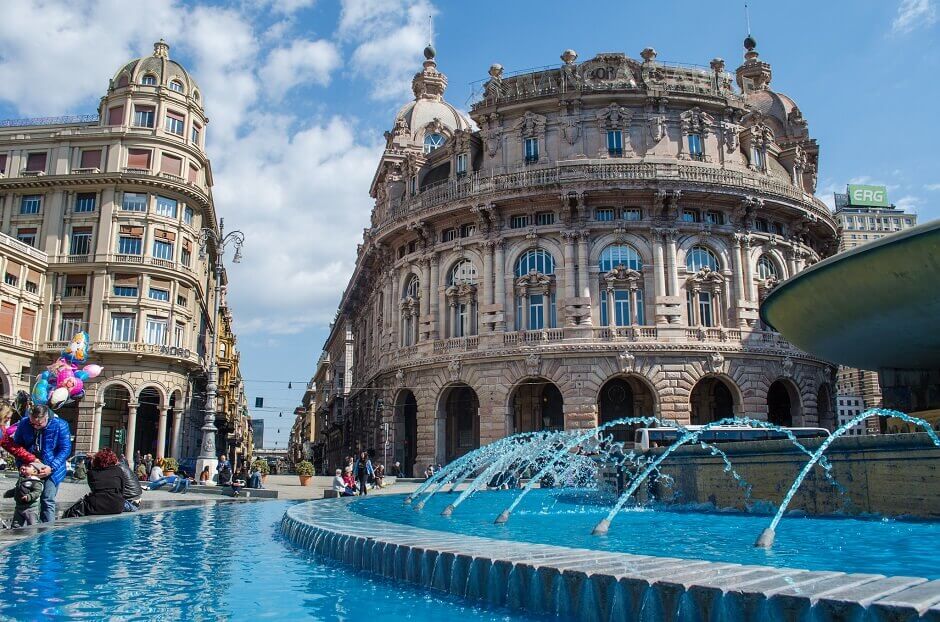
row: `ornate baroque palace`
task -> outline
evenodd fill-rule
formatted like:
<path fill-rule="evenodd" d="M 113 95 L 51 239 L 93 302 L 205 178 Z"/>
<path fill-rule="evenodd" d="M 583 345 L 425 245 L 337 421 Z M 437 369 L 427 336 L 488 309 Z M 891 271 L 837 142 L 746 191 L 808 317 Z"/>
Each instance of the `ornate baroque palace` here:
<path fill-rule="evenodd" d="M 414 100 L 398 111 L 371 188 L 375 208 L 322 359 L 330 369 L 318 373 L 325 459 L 333 465 L 350 450 L 387 447 L 408 473 L 447 461 L 511 433 L 590 426 L 625 416 L 653 415 L 695 425 L 734 415 L 748 415 L 786 425 L 833 425 L 833 367 L 797 349 L 761 324 L 757 312 L 761 299 L 775 284 L 836 251 L 837 227 L 828 209 L 814 196 L 819 148 L 794 100 L 771 89 L 771 65 L 759 59 L 754 39 L 748 36 L 744 63 L 731 76 L 717 57 L 708 68 L 664 64 L 649 47 L 635 60 L 620 53 L 604 53 L 580 63 L 574 50 L 565 50 L 557 67 L 509 75 L 496 63 L 470 115 L 477 128 L 443 98 L 447 82 L 429 46 L 422 70 L 413 79 Z"/>
<path fill-rule="evenodd" d="M 233 450 L 250 442 L 230 311 L 222 299 L 220 318 L 213 318 L 214 275 L 207 268 L 216 250 L 210 246 L 200 253 L 201 228 L 219 230 L 211 190 L 211 165 L 204 149 L 207 120 L 198 84 L 182 66 L 169 58 L 169 46 L 161 40 L 152 55 L 127 62 L 116 71 L 99 103 L 98 116 L 0 121 L 0 205 L 3 211 L 0 256 L 4 278 L 0 288 L 0 391 L 5 397 L 29 387 L 36 374 L 52 361 L 78 330 L 90 333 L 93 360 L 106 368 L 101 378 L 87 386 L 87 397 L 58 413 L 69 422 L 79 453 L 108 446 L 132 456 L 135 451 L 183 458 L 197 454 L 204 415 L 210 333 L 220 328 L 218 447 Z"/>

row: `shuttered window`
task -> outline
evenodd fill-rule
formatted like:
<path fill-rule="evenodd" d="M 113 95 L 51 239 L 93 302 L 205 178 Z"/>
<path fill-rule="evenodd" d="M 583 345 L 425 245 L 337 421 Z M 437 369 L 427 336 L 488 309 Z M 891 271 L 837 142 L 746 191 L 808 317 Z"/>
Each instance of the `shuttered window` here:
<path fill-rule="evenodd" d="M 46 171 L 47 155 L 46 151 L 40 153 L 30 153 L 27 158 L 27 165 L 25 170 L 30 172 L 41 171 Z"/>
<path fill-rule="evenodd" d="M 16 311 L 16 305 L 5 301 L 0 304 L 0 334 L 11 336 L 13 335 L 14 318 Z"/>
<path fill-rule="evenodd" d="M 35 310 L 23 308 L 20 323 L 20 330 L 19 335 L 22 340 L 32 341 L 34 337 L 36 314 Z"/>
<path fill-rule="evenodd" d="M 87 169 L 100 168 L 102 152 L 101 149 L 90 149 L 81 151 L 81 157 L 80 168 Z"/>
<path fill-rule="evenodd" d="M 168 173 L 173 175 L 180 176 L 182 169 L 182 160 L 183 159 L 163 153 L 161 161 L 161 172 Z"/>

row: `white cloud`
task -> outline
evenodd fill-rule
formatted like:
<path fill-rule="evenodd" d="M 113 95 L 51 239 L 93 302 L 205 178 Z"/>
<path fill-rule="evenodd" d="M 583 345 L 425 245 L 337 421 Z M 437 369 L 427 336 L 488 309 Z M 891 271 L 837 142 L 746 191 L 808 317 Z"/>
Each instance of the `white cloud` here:
<path fill-rule="evenodd" d="M 898 7 L 897 14 L 892 24 L 892 32 L 896 34 L 907 34 L 919 28 L 927 28 L 933 25 L 937 20 L 937 10 L 934 0 L 902 0 Z"/>
<path fill-rule="evenodd" d="M 933 183 L 931 184 L 927 184 L 924 186 L 925 190 L 932 191 L 940 191 L 940 183 Z"/>
<path fill-rule="evenodd" d="M 323 40 L 312 41 L 304 40 L 295 40 L 288 46 L 275 49 L 269 55 L 266 66 L 262 69 L 261 74 L 264 88 L 275 98 L 280 98 L 293 87 L 309 82 L 325 86 L 329 84 L 331 72 L 339 66 L 340 60 L 339 52 L 333 43 Z"/>
<path fill-rule="evenodd" d="M 338 34 L 342 39 L 351 41 L 357 45 L 352 55 L 352 67 L 354 71 L 372 81 L 372 98 L 382 100 L 410 98 L 410 80 L 420 64 L 423 50 L 428 41 L 428 17 L 436 14 L 435 8 L 426 0 L 343 0 Z"/>
<path fill-rule="evenodd" d="M 897 208 L 912 213 L 917 213 L 918 207 L 922 202 L 921 198 L 911 195 L 906 195 L 895 201 L 894 203 Z"/>

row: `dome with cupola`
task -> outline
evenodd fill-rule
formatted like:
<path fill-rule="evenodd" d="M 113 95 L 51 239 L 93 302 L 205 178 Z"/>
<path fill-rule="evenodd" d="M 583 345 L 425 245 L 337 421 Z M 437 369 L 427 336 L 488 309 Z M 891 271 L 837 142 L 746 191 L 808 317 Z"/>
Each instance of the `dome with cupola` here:
<path fill-rule="evenodd" d="M 152 55 L 136 59 L 127 63 L 117 71 L 112 79 L 109 90 L 123 88 L 130 85 L 163 87 L 192 98 L 198 102 L 201 98 L 201 92 L 195 80 L 183 66 L 169 58 L 169 45 L 162 39 L 154 44 L 154 51 Z"/>
<path fill-rule="evenodd" d="M 396 115 L 394 132 L 396 136 L 406 135 L 411 141 L 421 143 L 427 141 L 444 140 L 458 130 L 471 130 L 471 122 L 453 106 L 444 100 L 443 96 L 447 85 L 447 77 L 438 70 L 435 58 L 436 53 L 433 47 L 429 45 L 424 50 L 425 59 L 422 71 L 417 72 L 412 81 L 412 88 L 415 99 L 401 108 Z M 433 144 L 434 148 L 441 145 Z"/>

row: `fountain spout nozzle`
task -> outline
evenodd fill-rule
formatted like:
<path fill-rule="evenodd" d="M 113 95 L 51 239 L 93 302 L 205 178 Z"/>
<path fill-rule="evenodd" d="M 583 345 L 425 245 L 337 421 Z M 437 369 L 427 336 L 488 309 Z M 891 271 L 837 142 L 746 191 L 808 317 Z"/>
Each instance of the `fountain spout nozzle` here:
<path fill-rule="evenodd" d="M 597 536 L 601 535 L 605 535 L 608 533 L 610 525 L 610 520 L 604 518 L 594 528 L 591 534 Z"/>
<path fill-rule="evenodd" d="M 417 504 L 412 507 L 416 511 L 421 511 L 424 507 L 424 501 L 422 500 Z"/>
<path fill-rule="evenodd" d="M 504 524 L 509 521 L 510 514 L 509 509 L 505 510 L 495 519 L 494 524 Z"/>
<path fill-rule="evenodd" d="M 455 509 L 453 505 L 447 505 L 441 513 L 441 515 L 447 517 L 451 516 L 454 510 Z"/>
<path fill-rule="evenodd" d="M 771 528 L 766 528 L 760 535 L 755 543 L 755 547 L 768 549 L 772 548 L 775 538 L 775 530 Z"/>
<path fill-rule="evenodd" d="M 404 505 L 408 505 L 412 503 L 413 499 L 414 498 L 410 495 L 404 499 Z"/>

